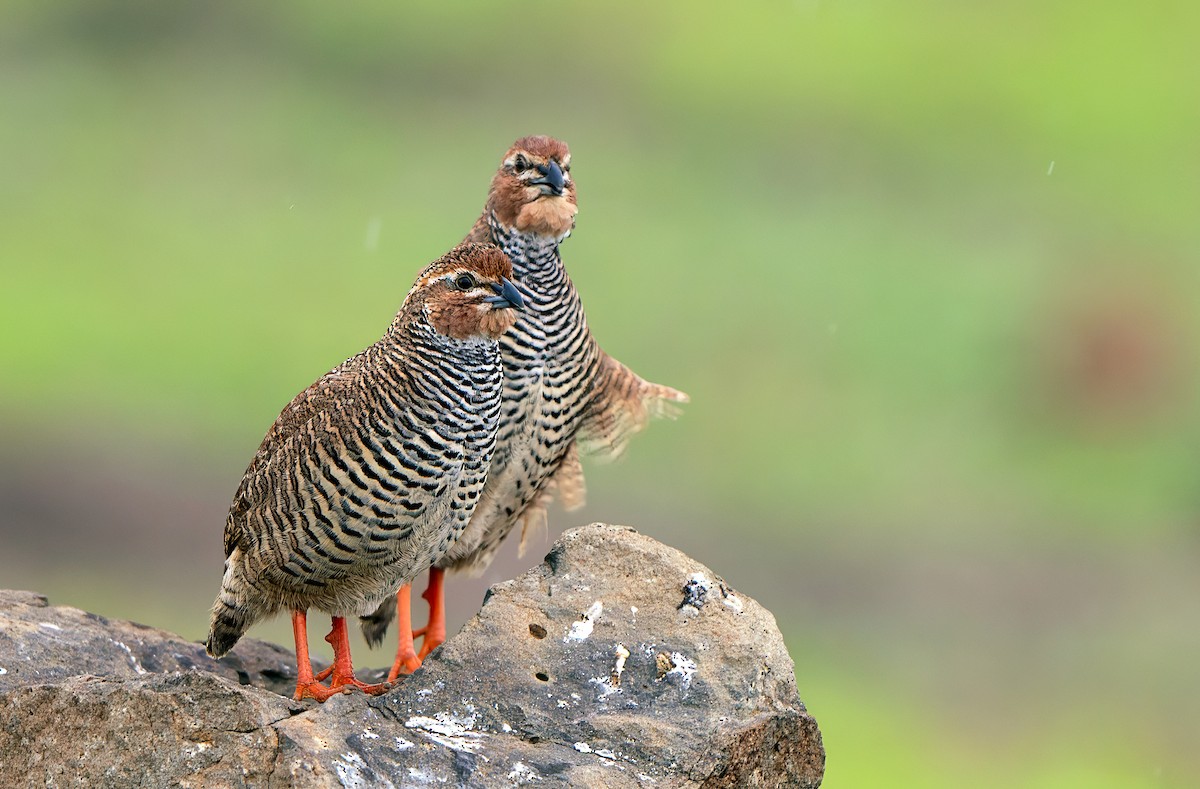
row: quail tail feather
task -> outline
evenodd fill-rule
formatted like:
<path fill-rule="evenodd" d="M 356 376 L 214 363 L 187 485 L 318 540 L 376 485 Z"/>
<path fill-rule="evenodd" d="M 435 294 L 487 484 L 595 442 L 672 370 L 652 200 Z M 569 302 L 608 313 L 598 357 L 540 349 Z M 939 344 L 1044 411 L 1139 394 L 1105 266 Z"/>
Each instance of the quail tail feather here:
<path fill-rule="evenodd" d="M 242 636 L 261 616 L 244 603 L 237 590 L 244 585 L 237 571 L 240 553 L 236 548 L 226 560 L 226 567 L 220 590 L 211 610 L 210 629 L 205 644 L 207 654 L 218 659 L 228 653 Z"/>
<path fill-rule="evenodd" d="M 373 648 L 381 645 L 391 622 L 395 619 L 397 611 L 397 599 L 395 595 L 388 595 L 372 614 L 360 617 L 360 626 L 364 637 L 369 646 Z"/>
<path fill-rule="evenodd" d="M 205 650 L 211 657 L 218 658 L 222 657 L 230 651 L 248 628 L 247 624 L 243 623 L 239 626 L 231 626 L 221 623 L 213 623 L 210 627 L 210 631 L 205 642 Z"/>
<path fill-rule="evenodd" d="M 667 386 L 646 381 L 620 362 L 602 352 L 593 398 L 577 436 L 579 447 L 583 453 L 603 461 L 615 460 L 624 453 L 632 436 L 643 430 L 652 418 L 676 418 L 681 411 L 676 404 L 688 403 L 690 398 L 683 392 Z"/>
<path fill-rule="evenodd" d="M 690 402 L 690 397 L 685 393 L 671 387 L 642 380 L 640 394 L 643 404 L 650 419 L 664 418 L 673 420 L 680 416 L 682 411 L 677 404 L 682 404 Z"/>

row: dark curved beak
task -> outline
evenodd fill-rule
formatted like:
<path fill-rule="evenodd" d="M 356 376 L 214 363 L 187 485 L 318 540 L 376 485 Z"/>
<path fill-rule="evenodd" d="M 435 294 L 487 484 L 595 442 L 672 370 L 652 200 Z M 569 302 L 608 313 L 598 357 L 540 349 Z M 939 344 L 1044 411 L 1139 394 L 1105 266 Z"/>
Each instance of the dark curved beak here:
<path fill-rule="evenodd" d="M 564 190 L 565 182 L 562 171 L 557 163 L 552 160 L 545 165 L 537 165 L 536 168 L 544 177 L 530 181 L 532 184 L 549 186 L 552 194 L 556 195 L 562 195 Z"/>
<path fill-rule="evenodd" d="M 503 277 L 501 283 L 491 285 L 492 289 L 496 292 L 496 296 L 486 298 L 485 301 L 495 309 L 512 308 L 520 310 L 524 308 L 524 300 L 513 282 Z"/>

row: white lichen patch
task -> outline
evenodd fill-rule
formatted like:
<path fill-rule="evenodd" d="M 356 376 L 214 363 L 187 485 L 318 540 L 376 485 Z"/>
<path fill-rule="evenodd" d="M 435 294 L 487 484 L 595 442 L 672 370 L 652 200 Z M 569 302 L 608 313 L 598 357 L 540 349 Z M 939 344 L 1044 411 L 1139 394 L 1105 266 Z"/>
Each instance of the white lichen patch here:
<path fill-rule="evenodd" d="M 532 782 L 541 780 L 540 774 L 533 768 L 519 761 L 515 762 L 507 777 L 518 786 Z"/>
<path fill-rule="evenodd" d="M 673 652 L 670 657 L 671 662 L 673 666 L 666 674 L 664 678 L 674 675 L 678 676 L 680 684 L 684 689 L 689 689 L 692 679 L 697 667 L 695 661 L 678 652 Z"/>
<path fill-rule="evenodd" d="M 475 715 L 459 716 L 439 711 L 434 718 L 416 716 L 405 722 L 406 728 L 421 730 L 430 739 L 453 750 L 474 753 L 478 753 L 483 744 L 481 741 L 485 734 L 474 730 Z"/>
<path fill-rule="evenodd" d="M 617 644 L 614 649 L 615 660 L 613 669 L 608 676 L 593 677 L 589 679 L 589 683 L 597 685 L 600 689 L 598 700 L 602 700 L 610 694 L 621 692 L 620 686 L 622 674 L 624 670 L 626 661 L 630 654 L 629 650 L 622 644 Z M 571 695 L 577 698 L 577 693 Z"/>
<path fill-rule="evenodd" d="M 593 629 L 593 623 L 589 618 L 573 623 L 564 641 L 578 640 L 583 640 L 589 637 Z"/>
<path fill-rule="evenodd" d="M 6 668 L 0 667 L 0 676 L 2 676 L 8 673 Z"/>
<path fill-rule="evenodd" d="M 573 623 L 564 638 L 564 642 L 579 641 L 586 639 L 591 635 L 595 621 L 599 618 L 603 611 L 602 601 L 596 600 L 583 615 L 581 619 Z"/>
<path fill-rule="evenodd" d="M 375 733 L 368 728 L 364 728 L 362 732 L 362 737 L 369 739 L 379 739 L 379 735 Z"/>
<path fill-rule="evenodd" d="M 597 685 L 599 689 L 599 694 L 598 699 L 602 700 L 606 697 L 614 693 L 620 693 L 621 689 L 613 685 L 611 676 L 604 676 L 602 677 L 593 677 L 589 679 L 589 683 Z"/>
<path fill-rule="evenodd" d="M 137 674 L 143 675 L 148 673 L 139 663 L 129 647 L 121 641 L 110 639 L 114 644 L 122 649 L 128 656 Z"/>
<path fill-rule="evenodd" d="M 347 752 L 342 754 L 340 759 L 334 760 L 333 764 L 340 784 L 348 789 L 366 789 L 370 787 L 390 787 L 394 789 L 394 785 L 385 777 L 377 776 L 382 782 L 367 779 L 363 772 L 366 767 L 365 761 L 357 753 Z"/>
<path fill-rule="evenodd" d="M 616 761 L 621 758 L 612 749 L 606 748 L 594 748 L 585 742 L 576 742 L 573 747 L 576 751 L 586 754 L 591 754 L 610 761 Z M 621 770 L 625 769 L 619 765 L 618 766 Z"/>
<path fill-rule="evenodd" d="M 401 750 L 405 750 L 416 747 L 414 743 L 407 739 L 399 736 L 394 737 L 397 749 Z"/>
<path fill-rule="evenodd" d="M 40 627 L 56 631 L 60 631 L 63 629 L 61 627 L 53 623 L 49 622 L 40 622 L 38 627 Z"/>
<path fill-rule="evenodd" d="M 437 784 L 444 785 L 448 783 L 446 778 L 432 775 L 425 771 L 412 766 L 407 769 L 409 781 L 404 785 L 406 788 L 410 786 L 429 786 Z"/>

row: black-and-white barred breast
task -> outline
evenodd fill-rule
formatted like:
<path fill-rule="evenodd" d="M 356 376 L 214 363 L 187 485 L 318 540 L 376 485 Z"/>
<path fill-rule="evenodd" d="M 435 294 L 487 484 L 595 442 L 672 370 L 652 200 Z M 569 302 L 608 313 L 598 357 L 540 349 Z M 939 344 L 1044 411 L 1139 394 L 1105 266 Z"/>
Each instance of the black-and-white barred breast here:
<path fill-rule="evenodd" d="M 499 340 L 504 372 L 501 418 L 497 446 L 482 501 L 467 532 L 437 564 L 442 567 L 469 570 L 485 566 L 568 455 L 588 404 L 601 352 L 588 331 L 580 298 L 558 255 L 559 238 L 538 238 L 501 226 L 493 214 L 488 221 L 493 241 L 512 258 L 517 282 L 526 303 L 513 328 Z"/>

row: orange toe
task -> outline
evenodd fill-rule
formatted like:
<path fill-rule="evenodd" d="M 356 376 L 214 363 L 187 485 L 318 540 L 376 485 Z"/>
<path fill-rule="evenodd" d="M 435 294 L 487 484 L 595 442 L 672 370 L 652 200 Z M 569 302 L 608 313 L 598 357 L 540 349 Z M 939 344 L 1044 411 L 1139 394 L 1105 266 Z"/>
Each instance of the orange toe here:
<path fill-rule="evenodd" d="M 349 692 L 349 688 L 344 686 L 335 688 L 327 687 L 315 679 L 307 682 L 298 682 L 294 696 L 294 700 L 299 701 L 309 697 L 319 702 L 323 702 L 335 695 L 343 693 Z"/>
<path fill-rule="evenodd" d="M 333 692 L 348 692 L 355 689 L 359 690 L 370 695 L 381 695 L 391 688 L 391 683 L 387 682 L 372 684 L 364 683 L 358 680 L 353 675 L 343 676 L 334 673 L 329 689 Z"/>

